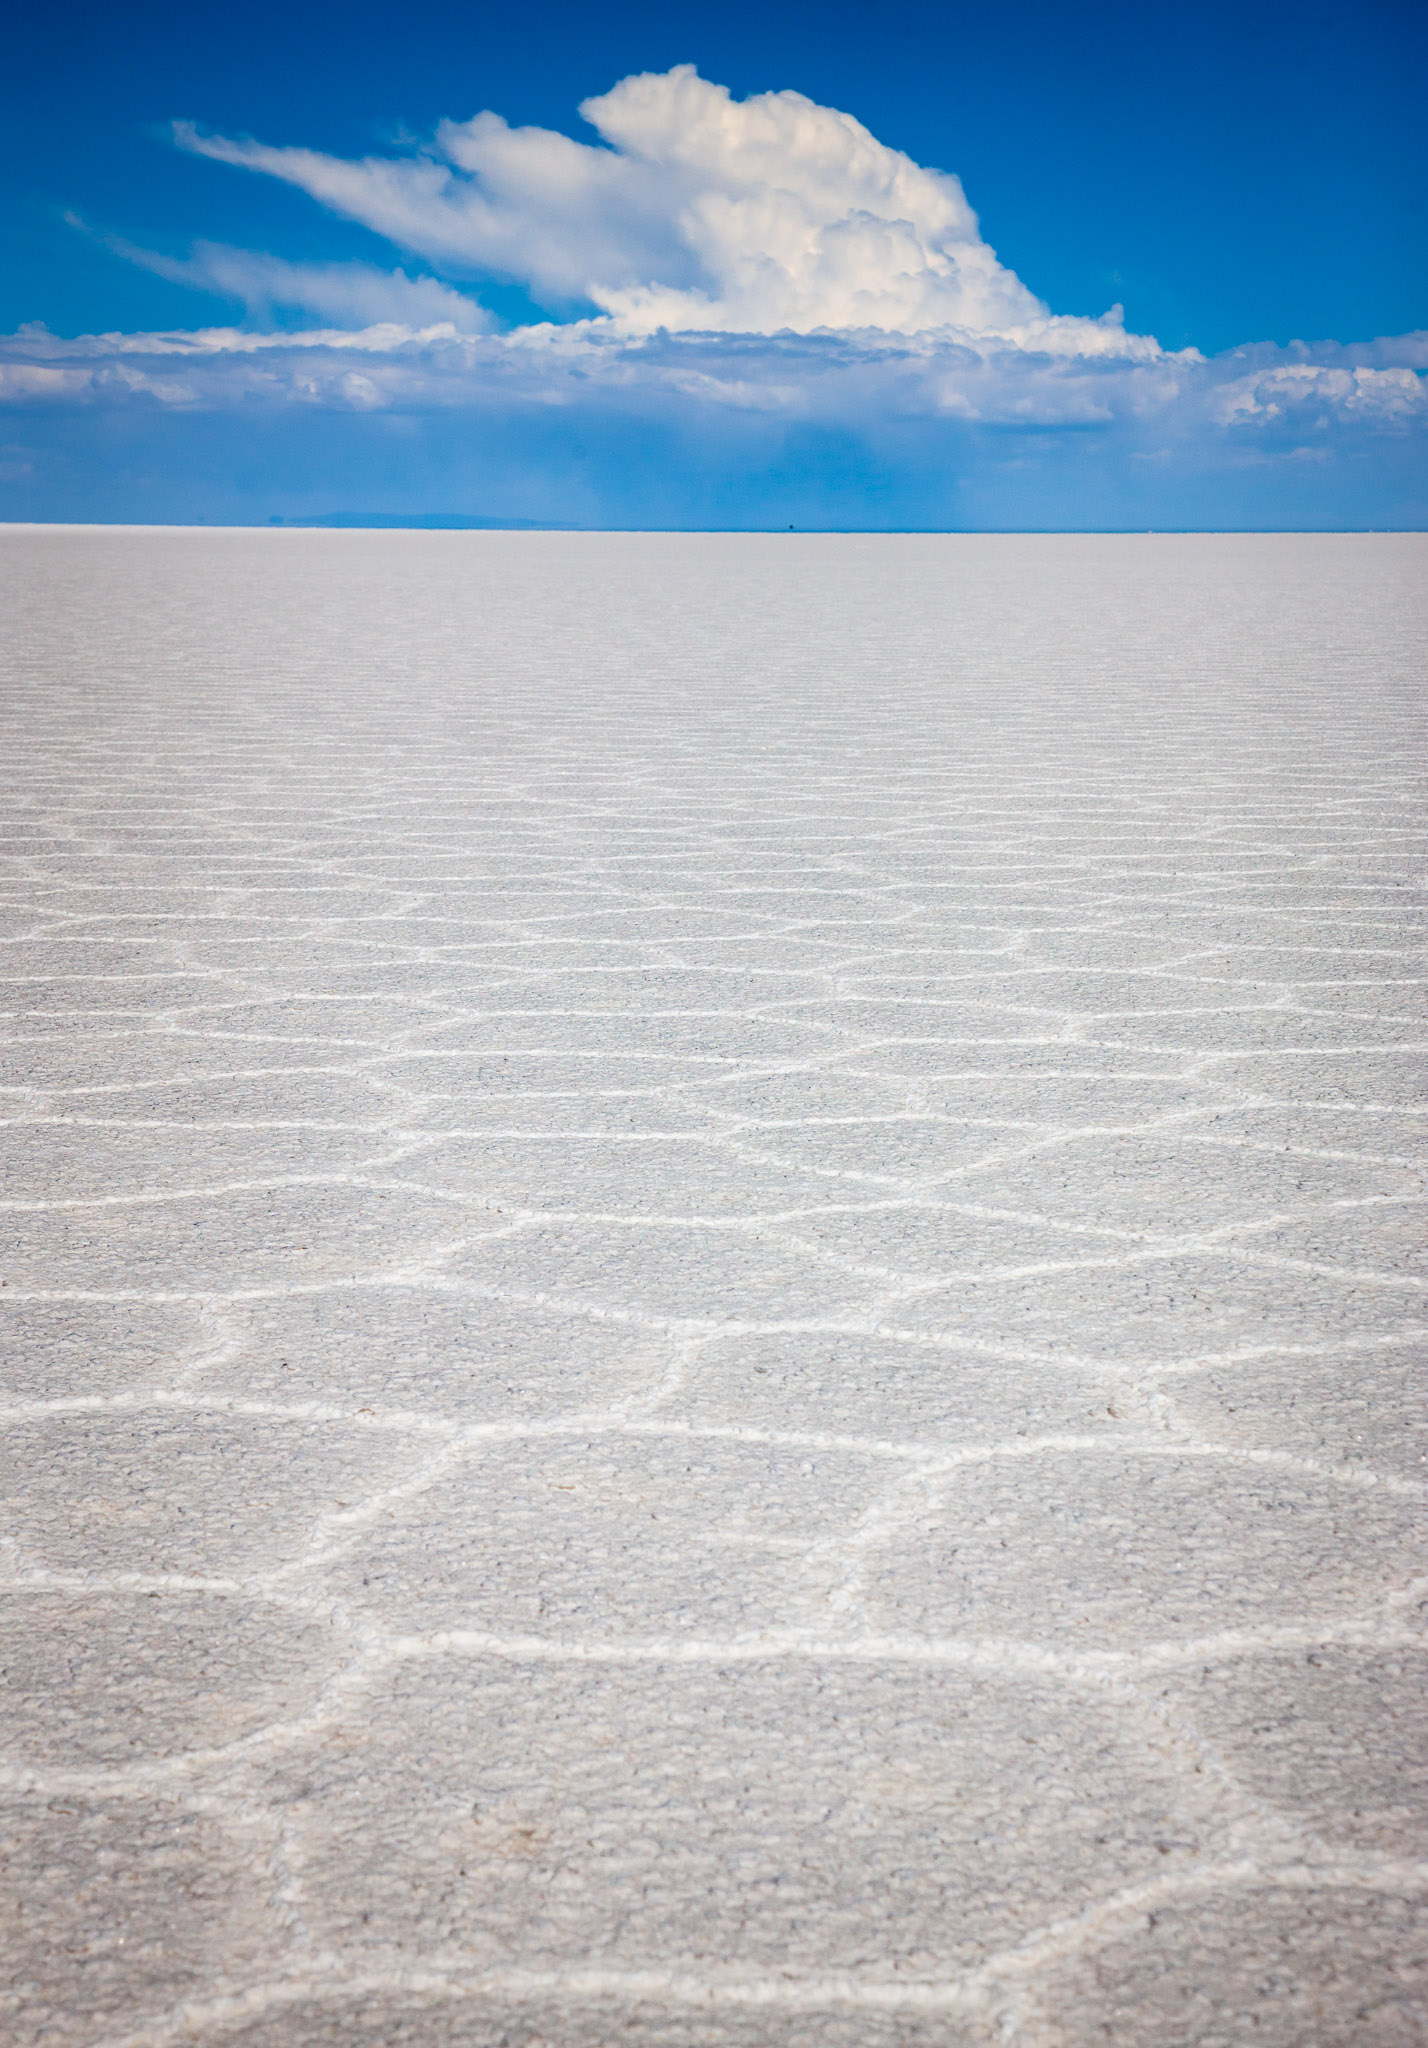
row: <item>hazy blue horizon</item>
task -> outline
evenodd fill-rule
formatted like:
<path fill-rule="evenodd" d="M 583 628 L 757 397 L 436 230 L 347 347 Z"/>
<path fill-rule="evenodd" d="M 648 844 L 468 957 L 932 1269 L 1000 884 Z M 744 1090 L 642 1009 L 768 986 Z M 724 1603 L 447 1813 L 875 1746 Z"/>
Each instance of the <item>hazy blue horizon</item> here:
<path fill-rule="evenodd" d="M 1420 530 L 1428 520 L 1428 16 L 1369 0 L 1350 24 L 1275 0 L 1217 0 L 1189 15 L 1107 0 L 1090 12 L 1034 0 L 1013 15 L 969 17 L 917 0 L 781 8 L 698 0 L 675 15 L 640 0 L 609 18 L 565 0 L 528 19 L 438 1 L 400 28 L 366 0 L 253 0 L 242 38 L 170 0 L 139 0 L 77 36 L 62 14 L 29 11 L 0 92 L 0 520 L 241 524 L 355 513 L 495 519 L 603 530 L 1217 531 Z"/>

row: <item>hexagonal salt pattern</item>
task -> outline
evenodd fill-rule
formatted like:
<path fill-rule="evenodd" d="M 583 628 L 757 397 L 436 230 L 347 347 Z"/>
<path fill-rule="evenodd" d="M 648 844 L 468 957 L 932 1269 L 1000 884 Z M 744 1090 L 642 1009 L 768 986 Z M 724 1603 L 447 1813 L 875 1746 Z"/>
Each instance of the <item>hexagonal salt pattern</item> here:
<path fill-rule="evenodd" d="M 6 617 L 0 851 L 0 1840 L 0 2033 L 19 2048 L 1399 2048 L 1428 2041 L 1428 1593 L 1422 823 L 1425 544 L 1417 536 L 1020 538 L 10 531 L 0 537 Z"/>

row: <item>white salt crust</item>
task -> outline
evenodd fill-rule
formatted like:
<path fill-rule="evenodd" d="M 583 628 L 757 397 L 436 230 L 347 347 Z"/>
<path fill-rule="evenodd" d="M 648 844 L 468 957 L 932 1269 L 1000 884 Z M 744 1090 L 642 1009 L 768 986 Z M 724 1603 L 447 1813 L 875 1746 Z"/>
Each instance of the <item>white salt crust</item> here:
<path fill-rule="evenodd" d="M 6 630 L 0 908 L 3 1504 L 3 2032 L 21 2048 L 1088 2048 L 1394 2048 L 1428 2039 L 1425 1663 L 1423 724 L 1428 547 L 1421 537 L 646 536 L 11 529 L 0 532 Z"/>

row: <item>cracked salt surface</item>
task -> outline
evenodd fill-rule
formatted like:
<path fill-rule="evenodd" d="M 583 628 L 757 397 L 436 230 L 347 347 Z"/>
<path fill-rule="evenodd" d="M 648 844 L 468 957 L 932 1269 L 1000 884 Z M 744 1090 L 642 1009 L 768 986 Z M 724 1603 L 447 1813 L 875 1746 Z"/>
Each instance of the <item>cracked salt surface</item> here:
<path fill-rule="evenodd" d="M 1421 870 L 1426 551 L 1421 537 L 811 537 L 8 530 L 0 539 L 7 617 L 0 963 L 0 1418 L 9 1442 L 0 1529 L 5 2038 L 30 2048 L 1033 2048 L 1401 2048 L 1428 2040 L 1425 1086 Z"/>

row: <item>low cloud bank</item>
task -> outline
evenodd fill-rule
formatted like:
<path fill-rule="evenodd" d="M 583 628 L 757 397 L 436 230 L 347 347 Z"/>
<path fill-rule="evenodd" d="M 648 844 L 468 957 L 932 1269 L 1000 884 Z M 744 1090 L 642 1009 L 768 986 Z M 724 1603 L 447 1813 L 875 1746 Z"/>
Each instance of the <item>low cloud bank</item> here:
<path fill-rule="evenodd" d="M 0 398 L 204 408 L 245 405 L 414 410 L 520 405 L 628 411 L 648 407 L 843 424 L 871 433 L 881 424 L 924 419 L 1013 428 L 1092 428 L 1133 421 L 1147 432 L 1188 428 L 1270 440 L 1349 429 L 1395 432 L 1428 419 L 1428 334 L 1364 344 L 1244 348 L 1210 360 L 1188 352 L 1078 354 L 1029 348 L 953 328 L 900 336 L 873 329 L 765 335 L 695 332 L 629 336 L 603 320 L 525 327 L 503 335 L 463 332 L 450 320 L 417 327 L 389 319 L 358 329 L 329 327 L 290 332 L 226 328 L 62 339 L 34 327 L 7 339 L 0 355 Z"/>

